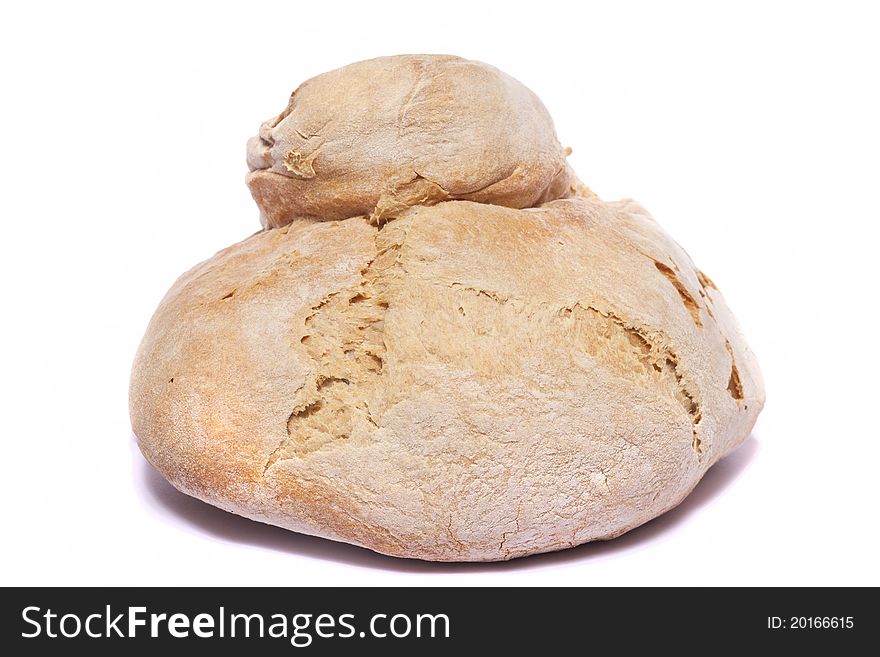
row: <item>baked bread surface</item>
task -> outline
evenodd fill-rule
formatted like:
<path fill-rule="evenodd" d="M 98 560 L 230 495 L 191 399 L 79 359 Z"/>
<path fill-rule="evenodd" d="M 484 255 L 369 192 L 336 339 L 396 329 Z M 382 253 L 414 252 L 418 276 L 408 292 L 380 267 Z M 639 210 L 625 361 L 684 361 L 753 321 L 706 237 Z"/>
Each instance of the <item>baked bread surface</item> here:
<path fill-rule="evenodd" d="M 718 289 L 644 210 L 632 201 L 605 203 L 577 182 L 563 160 L 554 160 L 556 139 L 547 116 L 551 136 L 533 135 L 550 149 L 527 161 L 504 144 L 520 141 L 518 135 L 482 152 L 492 162 L 516 161 L 533 185 L 514 185 L 502 175 L 496 199 L 457 200 L 460 180 L 481 185 L 509 170 L 507 163 L 485 172 L 483 160 L 429 157 L 414 167 L 447 191 L 430 200 L 402 196 L 395 173 L 405 144 L 375 172 L 379 185 L 370 194 L 333 170 L 322 180 L 320 159 L 314 158 L 315 177 L 302 179 L 255 168 L 256 175 L 317 185 L 281 189 L 261 207 L 268 228 L 222 251 L 183 275 L 164 298 L 150 323 L 134 364 L 130 397 L 132 424 L 144 456 L 179 490 L 229 511 L 292 530 L 356 544 L 390 555 L 442 561 L 503 560 L 618 536 L 679 504 L 709 468 L 747 438 L 765 399 L 757 365 Z M 399 66 L 424 86 L 420 65 L 405 57 Z M 257 163 L 250 143 L 251 166 L 285 158 L 287 145 Z M 318 221 L 298 205 L 323 213 Z"/>
<path fill-rule="evenodd" d="M 335 220 L 365 214 L 378 222 L 409 206 L 459 199 L 523 208 L 570 195 L 575 179 L 546 108 L 530 89 L 492 66 L 451 56 L 403 55 L 359 62 L 308 80 L 295 90 L 283 112 L 264 123 L 247 145 L 248 185 L 261 211 L 263 226 L 276 228 L 296 219 Z"/>

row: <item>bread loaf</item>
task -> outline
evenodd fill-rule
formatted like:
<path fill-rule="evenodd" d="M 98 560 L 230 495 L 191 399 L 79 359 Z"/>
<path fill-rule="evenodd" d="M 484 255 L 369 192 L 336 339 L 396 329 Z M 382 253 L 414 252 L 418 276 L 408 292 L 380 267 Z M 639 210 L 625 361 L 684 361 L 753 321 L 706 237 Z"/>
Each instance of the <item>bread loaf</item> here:
<path fill-rule="evenodd" d="M 248 184 L 259 206 L 265 229 L 196 266 L 177 281 L 160 304 L 135 359 L 130 392 L 132 425 L 144 456 L 177 488 L 211 504 L 256 520 L 397 556 L 442 561 L 498 561 L 618 536 L 679 504 L 711 466 L 746 439 L 765 400 L 759 369 L 719 291 L 645 210 L 632 201 L 604 202 L 575 179 L 541 101 L 519 83 L 488 65 L 445 56 L 399 56 L 362 62 L 313 78 L 298 88 L 282 114 L 266 123 L 248 145 Z"/>

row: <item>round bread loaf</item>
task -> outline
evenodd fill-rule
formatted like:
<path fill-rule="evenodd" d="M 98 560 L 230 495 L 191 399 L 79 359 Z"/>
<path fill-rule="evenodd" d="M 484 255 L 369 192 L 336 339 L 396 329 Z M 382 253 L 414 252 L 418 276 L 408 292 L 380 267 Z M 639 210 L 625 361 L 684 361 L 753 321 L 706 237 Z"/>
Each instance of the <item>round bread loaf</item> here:
<path fill-rule="evenodd" d="M 448 56 L 404 55 L 359 62 L 306 81 L 292 95 L 285 111 L 262 125 L 258 135 L 248 141 L 248 185 L 259 206 L 264 227 L 279 227 L 299 218 L 335 220 L 366 214 L 377 222 L 408 206 L 458 199 L 522 208 L 570 195 L 574 177 L 556 137 L 551 118 L 537 96 L 513 78 L 485 64 Z"/>
<path fill-rule="evenodd" d="M 132 425 L 144 456 L 179 490 L 245 517 L 399 556 L 442 561 L 502 560 L 617 536 L 679 504 L 711 466 L 747 438 L 765 399 L 759 369 L 719 291 L 645 211 L 632 201 L 604 203 L 575 180 L 541 102 L 520 84 L 489 66 L 450 57 L 402 56 L 361 63 L 312 79 L 295 92 L 286 111 L 249 143 L 250 186 L 268 228 L 221 252 L 180 277 L 157 309 L 135 360 L 130 394 Z"/>

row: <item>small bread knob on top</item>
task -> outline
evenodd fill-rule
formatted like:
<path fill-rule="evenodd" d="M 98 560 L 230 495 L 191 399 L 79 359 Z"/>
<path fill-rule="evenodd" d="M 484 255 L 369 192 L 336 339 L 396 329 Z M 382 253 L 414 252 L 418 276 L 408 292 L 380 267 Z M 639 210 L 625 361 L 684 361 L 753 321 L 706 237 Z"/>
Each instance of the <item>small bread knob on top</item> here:
<path fill-rule="evenodd" d="M 331 221 L 366 214 L 379 221 L 411 205 L 429 205 L 457 198 L 521 209 L 571 195 L 574 179 L 548 113 L 538 97 L 520 83 L 491 66 L 450 56 L 410 56 L 381 58 L 353 64 L 306 81 L 292 95 L 285 111 L 262 125 L 258 135 L 247 142 L 248 186 L 260 208 L 264 227 L 281 227 L 300 217 Z"/>
<path fill-rule="evenodd" d="M 758 365 L 717 287 L 634 201 L 604 202 L 576 180 L 539 99 L 514 79 L 484 64 L 446 56 L 398 56 L 362 62 L 313 78 L 297 88 L 283 114 L 265 123 L 248 145 L 248 185 L 260 209 L 264 230 L 226 249 L 179 277 L 150 322 L 133 367 L 129 402 L 133 427 L 144 456 L 180 491 L 248 518 L 402 557 L 444 561 L 498 561 L 615 537 L 680 504 L 711 466 L 746 440 L 765 400 Z"/>

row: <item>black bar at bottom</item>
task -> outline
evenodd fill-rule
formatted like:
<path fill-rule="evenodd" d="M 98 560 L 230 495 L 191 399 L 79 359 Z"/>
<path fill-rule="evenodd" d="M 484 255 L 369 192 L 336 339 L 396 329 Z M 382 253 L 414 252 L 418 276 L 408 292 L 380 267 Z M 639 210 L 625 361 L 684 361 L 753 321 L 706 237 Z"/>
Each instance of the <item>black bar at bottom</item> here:
<path fill-rule="evenodd" d="M 164 655 L 191 654 L 193 649 L 229 652 L 254 648 L 261 654 L 287 654 L 303 650 L 310 654 L 347 654 L 366 649 L 391 654 L 446 654 L 455 649 L 487 649 L 522 654 L 530 650 L 573 649 L 586 653 L 601 650 L 632 651 L 646 645 L 687 654 L 700 650 L 768 647 L 840 650 L 873 644 L 878 618 L 873 589 L 802 588 L 798 589 L 580 588 L 475 588 L 271 588 L 145 588 L 24 588 L 4 590 L 2 602 L 2 645 L 20 651 L 36 649 L 40 655 L 81 648 L 91 655 L 115 654 L 136 644 L 162 650 Z"/>

